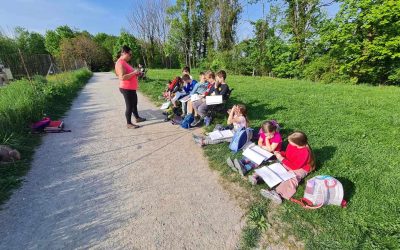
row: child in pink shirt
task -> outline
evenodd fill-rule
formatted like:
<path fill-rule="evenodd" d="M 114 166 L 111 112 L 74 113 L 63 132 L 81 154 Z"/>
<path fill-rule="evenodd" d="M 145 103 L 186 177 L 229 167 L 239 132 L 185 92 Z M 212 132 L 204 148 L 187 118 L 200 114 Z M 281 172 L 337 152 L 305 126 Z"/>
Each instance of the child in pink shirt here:
<path fill-rule="evenodd" d="M 260 136 L 258 142 L 258 146 L 272 153 L 276 151 L 280 151 L 282 146 L 282 138 L 279 132 L 279 126 L 277 122 L 273 120 L 264 122 L 260 130 L 259 134 Z M 243 176 L 252 169 L 253 169 L 259 166 L 245 157 L 240 160 L 236 159 L 232 161 L 231 157 L 227 159 L 227 164 L 234 170 L 239 172 Z"/>

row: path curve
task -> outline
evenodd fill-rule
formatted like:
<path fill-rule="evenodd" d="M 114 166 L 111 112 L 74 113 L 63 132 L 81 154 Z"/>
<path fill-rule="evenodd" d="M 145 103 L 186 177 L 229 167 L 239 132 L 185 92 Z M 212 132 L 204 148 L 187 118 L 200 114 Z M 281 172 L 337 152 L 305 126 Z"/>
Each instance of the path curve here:
<path fill-rule="evenodd" d="M 44 136 L 42 145 L 36 151 L 32 165 L 23 185 L 0 210 L 0 249 L 77 249 L 89 248 L 112 249 L 116 248 L 133 249 L 233 249 L 237 247 L 242 223 L 243 212 L 229 195 L 218 183 L 218 176 L 209 169 L 200 149 L 194 145 L 189 132 L 167 123 L 163 123 L 160 110 L 139 93 L 139 106 L 140 114 L 149 119 L 142 128 L 135 130 L 126 130 L 124 123 L 124 105 L 122 96 L 118 90 L 118 80 L 110 73 L 96 73 L 82 91 L 64 120 L 71 133 L 51 134 Z"/>

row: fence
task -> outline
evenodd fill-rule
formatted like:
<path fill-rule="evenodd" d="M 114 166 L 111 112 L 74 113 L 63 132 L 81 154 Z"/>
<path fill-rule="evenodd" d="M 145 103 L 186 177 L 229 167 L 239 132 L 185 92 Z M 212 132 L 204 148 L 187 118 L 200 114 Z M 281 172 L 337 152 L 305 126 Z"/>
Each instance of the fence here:
<path fill-rule="evenodd" d="M 87 66 L 86 61 L 79 59 L 72 59 L 64 60 L 64 58 L 56 58 L 48 54 L 26 54 L 19 52 L 20 53 L 10 54 L 4 55 L 0 54 L 0 79 L 0 84 L 2 82 L 6 83 L 11 80 L 24 78 L 31 79 L 35 75 L 40 75 L 45 76 L 51 74 L 53 74 L 79 69 Z"/>

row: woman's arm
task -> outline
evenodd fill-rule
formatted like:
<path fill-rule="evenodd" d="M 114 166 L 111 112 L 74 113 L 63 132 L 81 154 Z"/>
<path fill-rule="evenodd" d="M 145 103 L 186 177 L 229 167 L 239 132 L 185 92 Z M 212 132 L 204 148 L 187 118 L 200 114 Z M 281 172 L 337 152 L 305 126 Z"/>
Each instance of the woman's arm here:
<path fill-rule="evenodd" d="M 131 78 L 132 76 L 140 74 L 135 70 L 132 72 L 128 74 L 125 74 L 125 72 L 121 63 L 117 62 L 119 63 L 117 63 L 115 68 L 116 72 L 117 75 L 120 80 L 127 80 Z"/>

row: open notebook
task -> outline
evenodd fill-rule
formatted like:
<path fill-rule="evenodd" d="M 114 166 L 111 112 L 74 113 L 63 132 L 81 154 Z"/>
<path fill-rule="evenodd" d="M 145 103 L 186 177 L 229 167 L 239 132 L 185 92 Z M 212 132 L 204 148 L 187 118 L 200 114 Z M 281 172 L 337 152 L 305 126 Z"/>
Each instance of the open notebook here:
<path fill-rule="evenodd" d="M 243 155 L 253 162 L 259 165 L 265 160 L 267 160 L 273 156 L 273 154 L 265 150 L 258 146 L 253 143 L 253 144 L 250 145 L 244 150 Z"/>
<path fill-rule="evenodd" d="M 223 99 L 222 95 L 217 95 L 213 96 L 206 96 L 206 105 L 214 105 L 221 104 L 223 103 Z"/>
<path fill-rule="evenodd" d="M 271 188 L 277 185 L 282 182 L 295 177 L 295 173 L 287 171 L 280 163 L 275 163 L 268 166 L 263 167 L 255 170 L 256 174 L 260 176 L 269 187 Z"/>
<path fill-rule="evenodd" d="M 211 139 L 214 140 L 223 139 L 232 138 L 234 134 L 233 133 L 231 130 L 224 130 L 220 131 L 214 131 L 208 134 Z"/>

